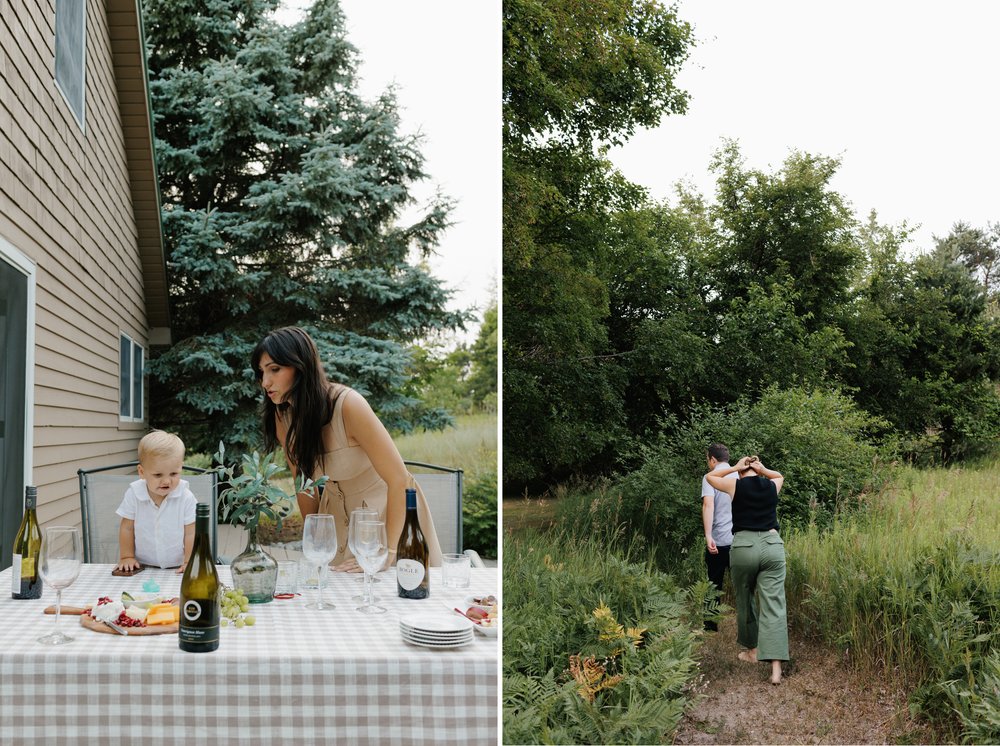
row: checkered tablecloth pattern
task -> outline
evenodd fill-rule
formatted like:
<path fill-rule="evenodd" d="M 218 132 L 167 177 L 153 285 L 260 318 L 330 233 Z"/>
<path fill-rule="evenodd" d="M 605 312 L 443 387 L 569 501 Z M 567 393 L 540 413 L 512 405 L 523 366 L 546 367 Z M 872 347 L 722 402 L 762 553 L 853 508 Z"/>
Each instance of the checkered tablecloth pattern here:
<path fill-rule="evenodd" d="M 77 640 L 55 648 L 36 643 L 36 638 L 52 629 L 54 617 L 42 611 L 55 601 L 55 592 L 46 588 L 40 601 L 15 601 L 5 592 L 0 601 L 0 744 L 122 742 L 154 746 L 167 743 L 276 744 L 495 744 L 498 740 L 499 640 L 476 635 L 475 643 L 461 648 L 437 650 L 413 646 L 401 640 L 399 620 L 421 612 L 447 614 L 469 594 L 497 593 L 497 569 L 474 567 L 469 592 L 442 589 L 439 568 L 432 568 L 432 598 L 418 601 L 397 598 L 393 570 L 382 573 L 376 591 L 388 613 L 374 617 L 357 612 L 352 598 L 362 587 L 356 576 L 331 572 L 324 598 L 337 606 L 330 612 L 305 608 L 315 590 L 303 590 L 303 597 L 250 606 L 257 621 L 252 628 L 222 628 L 219 650 L 204 655 L 180 652 L 176 635 L 133 637 L 96 633 L 80 626 L 78 617 L 62 616 L 58 627 Z M 131 578 L 113 577 L 110 565 L 85 565 L 77 581 L 63 592 L 63 604 L 85 606 L 105 595 L 118 598 L 123 590 L 141 594 L 143 582 L 153 577 L 166 597 L 179 595 L 180 576 L 169 570 L 147 570 Z M 9 568 L 0 574 L 0 589 L 10 587 Z M 229 585 L 229 567 L 221 566 L 220 579 Z"/>

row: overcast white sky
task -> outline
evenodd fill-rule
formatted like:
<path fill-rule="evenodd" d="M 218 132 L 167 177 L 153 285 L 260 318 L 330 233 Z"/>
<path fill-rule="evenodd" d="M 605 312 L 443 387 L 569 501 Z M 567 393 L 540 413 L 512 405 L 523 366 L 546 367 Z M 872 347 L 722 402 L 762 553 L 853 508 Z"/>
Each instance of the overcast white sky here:
<path fill-rule="evenodd" d="M 420 203 L 426 204 L 438 188 L 458 202 L 451 216 L 455 224 L 444 235 L 436 257 L 431 260 L 432 272 L 455 291 L 449 308 L 476 309 L 480 314 L 498 294 L 501 230 L 501 157 L 500 153 L 501 65 L 500 0 L 340 0 L 347 22 L 349 40 L 361 54 L 360 94 L 372 100 L 394 83 L 401 108 L 402 132 L 423 134 L 422 150 L 429 178 L 412 190 Z M 285 0 L 285 11 L 278 16 L 284 22 L 294 21 L 311 0 Z M 479 327 L 477 322 L 461 340 L 472 342 Z"/>
<path fill-rule="evenodd" d="M 678 15 L 694 25 L 699 42 L 677 82 L 692 95 L 687 115 L 665 117 L 660 128 L 635 135 L 623 148 L 612 150 L 611 159 L 630 180 L 647 186 L 655 199 L 673 198 L 675 182 L 686 179 L 707 196 L 714 196 L 714 180 L 708 172 L 709 159 L 725 137 L 737 139 L 750 168 L 777 169 L 792 149 L 843 159 L 832 186 L 847 198 L 862 219 L 874 208 L 883 223 L 920 225 L 910 251 L 926 251 L 933 247 L 932 236 L 945 237 L 956 220 L 981 227 L 1000 220 L 1000 152 L 996 102 L 1000 60 L 1000 4 L 963 0 L 946 3 L 842 0 L 833 4 L 794 1 L 681 0 Z"/>

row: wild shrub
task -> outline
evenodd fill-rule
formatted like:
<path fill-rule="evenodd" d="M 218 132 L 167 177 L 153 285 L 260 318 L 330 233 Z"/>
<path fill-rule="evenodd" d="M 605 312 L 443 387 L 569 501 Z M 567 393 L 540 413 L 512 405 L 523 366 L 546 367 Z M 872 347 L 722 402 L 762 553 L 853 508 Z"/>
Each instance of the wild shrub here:
<path fill-rule="evenodd" d="M 658 572 L 635 546 L 573 537 L 564 532 L 543 534 L 528 532 L 504 539 L 504 615 L 503 700 L 504 743 L 668 743 L 688 700 L 684 690 L 694 670 L 694 654 L 707 582 L 685 592 L 668 576 Z"/>
<path fill-rule="evenodd" d="M 498 533 L 497 470 L 493 468 L 479 472 L 464 482 L 463 487 L 463 542 L 465 546 L 475 549 L 485 558 L 496 559 L 498 555 Z"/>
<path fill-rule="evenodd" d="M 1000 651 L 995 650 L 983 659 L 975 686 L 969 686 L 965 680 L 961 679 L 950 680 L 942 683 L 941 688 L 951 702 L 956 703 L 961 723 L 961 736 L 965 743 L 980 744 L 1000 744 Z"/>
<path fill-rule="evenodd" d="M 858 504 L 860 497 L 879 486 L 884 478 L 878 448 L 874 441 L 882 424 L 857 408 L 847 396 L 834 392 L 771 388 L 757 401 L 741 400 L 729 407 L 698 406 L 685 423 L 665 422 L 663 435 L 653 443 L 641 448 L 641 467 L 620 479 L 590 511 L 597 526 L 623 526 L 641 535 L 660 552 L 660 559 L 671 569 L 694 553 L 700 557 L 702 546 L 701 479 L 707 469 L 704 455 L 710 443 L 723 442 L 729 447 L 733 462 L 742 455 L 758 454 L 767 466 L 778 470 L 786 477 L 777 512 L 783 527 L 813 523 L 828 525 L 837 511 Z"/>

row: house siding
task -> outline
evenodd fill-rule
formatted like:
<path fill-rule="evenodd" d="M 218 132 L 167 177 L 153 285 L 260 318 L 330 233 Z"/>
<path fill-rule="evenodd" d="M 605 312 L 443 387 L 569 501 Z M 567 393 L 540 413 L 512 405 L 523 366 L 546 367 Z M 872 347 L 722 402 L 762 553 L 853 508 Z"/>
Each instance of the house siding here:
<path fill-rule="evenodd" d="M 39 490 L 39 523 L 80 525 L 77 469 L 133 460 L 146 423 L 119 423 L 118 360 L 120 331 L 149 349 L 150 326 L 146 290 L 152 272 L 143 263 L 140 240 L 149 241 L 149 228 L 139 227 L 133 205 L 136 174 L 143 170 L 142 158 L 126 140 L 119 97 L 122 88 L 140 88 L 145 102 L 141 57 L 121 51 L 115 39 L 139 37 L 134 2 L 95 0 L 87 1 L 85 127 L 82 131 L 54 80 L 54 0 L 4 3 L 0 26 L 0 235 L 37 265 L 32 453 L 33 479 Z M 130 129 L 145 126 L 144 138 L 148 141 L 148 120 L 124 108 Z M 161 254 L 159 268 L 153 259 L 152 275 L 164 275 L 156 291 L 165 300 L 166 286 Z M 154 178 L 151 193 L 143 197 L 145 210 L 158 210 Z M 145 155 L 146 191 L 154 174 L 150 150 Z M 154 326 L 164 325 L 165 312 L 159 310 Z M 134 80 L 119 80 L 131 70 L 135 71 Z M 154 243 L 160 240 L 156 221 Z"/>

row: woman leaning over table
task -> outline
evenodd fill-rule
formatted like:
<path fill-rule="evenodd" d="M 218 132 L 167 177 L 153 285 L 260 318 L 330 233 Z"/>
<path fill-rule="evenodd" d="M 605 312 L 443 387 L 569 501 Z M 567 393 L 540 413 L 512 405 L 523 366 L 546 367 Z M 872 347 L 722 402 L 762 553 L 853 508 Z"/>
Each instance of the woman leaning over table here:
<path fill-rule="evenodd" d="M 334 570 L 356 571 L 360 570 L 347 544 L 350 511 L 363 507 L 377 509 L 385 522 L 392 563 L 395 558 L 395 550 L 405 517 L 405 488 L 417 488 L 419 521 L 431 554 L 430 565 L 440 565 L 440 549 L 427 503 L 387 431 L 366 400 L 351 388 L 328 381 L 313 338 L 300 327 L 283 327 L 266 335 L 252 352 L 251 365 L 265 395 L 262 409 L 265 449 L 270 452 L 281 446 L 294 476 L 302 472 L 314 479 L 326 474 L 329 480 L 319 496 L 315 490 L 299 492 L 296 499 L 303 517 L 318 512 L 336 517 L 338 544 Z"/>
<path fill-rule="evenodd" d="M 786 570 L 784 546 L 778 531 L 776 509 L 784 478 L 779 472 L 766 468 L 756 456 L 741 458 L 733 467 L 707 474 L 706 478 L 714 488 L 733 496 L 732 506 L 734 539 L 730 551 L 730 570 L 736 596 L 738 633 L 737 642 L 749 649 L 739 653 L 738 657 L 746 662 L 771 661 L 771 683 L 776 685 L 781 683 L 781 662 L 789 660 L 785 593 L 784 586 Z M 723 479 L 734 471 L 740 473 L 737 481 Z"/>

